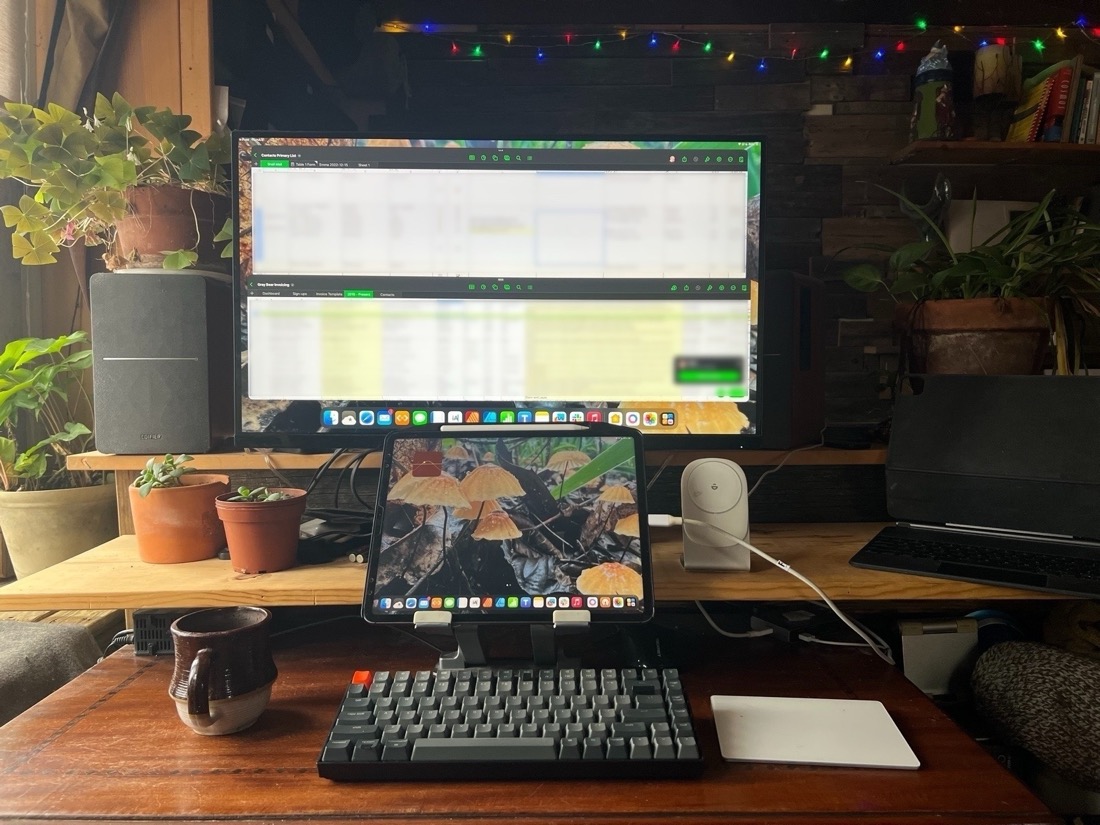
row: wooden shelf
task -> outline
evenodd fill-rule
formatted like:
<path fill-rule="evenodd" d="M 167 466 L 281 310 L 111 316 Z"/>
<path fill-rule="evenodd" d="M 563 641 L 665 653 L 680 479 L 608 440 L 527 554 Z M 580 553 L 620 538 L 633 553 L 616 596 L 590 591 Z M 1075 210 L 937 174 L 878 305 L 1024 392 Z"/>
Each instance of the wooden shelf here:
<path fill-rule="evenodd" d="M 0 589 L 0 610 L 196 607 L 244 604 L 280 606 L 355 605 L 361 601 L 366 566 L 343 560 L 267 574 L 249 575 L 234 573 L 228 562 L 214 559 L 175 565 L 152 565 L 139 560 L 134 536 L 126 535 Z M 1023 590 L 852 568 L 847 561 L 882 525 L 874 523 L 832 524 L 781 524 L 753 526 L 752 541 L 764 551 L 792 565 L 837 601 L 939 603 L 946 601 L 985 602 L 1011 600 L 1047 600 L 1067 597 Z M 688 573 L 680 566 L 681 542 L 679 529 L 667 528 L 653 531 L 655 589 L 657 601 L 728 600 L 782 601 L 817 598 L 811 590 L 790 575 L 754 558 L 751 573 Z"/>
<path fill-rule="evenodd" d="M 268 469 L 287 470 L 315 470 L 330 457 L 331 453 L 317 454 L 252 450 L 250 451 L 195 454 L 187 465 L 198 471 L 262 470 Z M 140 471 L 152 455 L 118 455 L 92 451 L 68 456 L 66 465 L 69 470 L 93 470 L 110 471 L 125 470 Z M 366 456 L 360 466 L 364 468 L 380 467 L 380 452 Z M 340 456 L 332 466 L 338 468 L 345 466 L 355 459 L 355 454 L 350 453 Z"/>
<path fill-rule="evenodd" d="M 886 447 L 851 450 L 820 447 L 793 451 L 767 450 L 691 451 L 647 451 L 647 463 L 660 464 L 671 454 L 675 464 L 685 464 L 694 458 L 712 456 L 728 458 L 746 466 L 763 466 L 777 464 L 791 453 L 785 463 L 789 465 L 856 465 L 885 463 Z M 254 450 L 242 452 L 196 454 L 188 465 L 199 471 L 259 470 L 269 469 L 288 470 L 314 470 L 330 457 L 330 453 L 314 454 Z M 117 455 L 93 451 L 67 456 L 67 467 L 72 470 L 138 471 L 144 467 L 151 455 Z M 380 467 L 380 453 L 369 455 L 360 465 L 363 469 Z M 333 465 L 339 468 L 354 460 L 354 454 L 344 454 Z"/>
<path fill-rule="evenodd" d="M 1100 165 L 1100 144 L 1072 144 L 1066 143 L 970 141 L 914 141 L 890 159 L 893 164 L 965 165 L 1027 165 L 1032 166 L 1094 164 Z"/>

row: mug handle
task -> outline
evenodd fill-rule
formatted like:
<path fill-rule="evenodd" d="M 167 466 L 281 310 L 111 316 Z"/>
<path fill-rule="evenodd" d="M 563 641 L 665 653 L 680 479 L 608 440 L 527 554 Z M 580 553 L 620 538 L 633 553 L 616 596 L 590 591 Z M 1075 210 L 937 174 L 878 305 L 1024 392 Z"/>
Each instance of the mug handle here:
<path fill-rule="evenodd" d="M 198 716 L 209 717 L 209 672 L 214 653 L 212 648 L 203 648 L 198 652 L 193 661 L 190 668 L 187 687 L 188 713 L 192 716 Z"/>

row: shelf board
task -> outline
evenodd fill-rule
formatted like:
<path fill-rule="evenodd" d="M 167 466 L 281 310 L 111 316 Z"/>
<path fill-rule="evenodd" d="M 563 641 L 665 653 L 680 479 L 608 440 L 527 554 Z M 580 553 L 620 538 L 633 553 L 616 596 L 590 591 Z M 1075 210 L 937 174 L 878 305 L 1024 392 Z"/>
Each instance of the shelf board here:
<path fill-rule="evenodd" d="M 765 466 L 777 464 L 790 452 L 790 456 L 784 463 L 788 465 L 852 465 L 881 464 L 885 462 L 886 448 L 846 449 L 812 447 L 791 452 L 785 450 L 671 451 L 647 451 L 647 464 L 658 465 L 671 455 L 673 464 L 681 465 L 700 457 L 718 457 L 727 458 L 745 466 Z M 197 454 L 188 465 L 197 471 L 260 470 L 268 469 L 289 470 L 314 470 L 329 458 L 330 454 L 296 453 L 253 450 L 255 451 Z M 73 470 L 140 471 L 151 455 L 118 455 L 92 451 L 67 456 L 67 468 Z M 363 469 L 380 467 L 380 453 L 369 455 L 360 465 Z M 337 468 L 345 466 L 355 458 L 355 454 L 344 454 L 333 464 Z"/>
<path fill-rule="evenodd" d="M 276 469 L 281 471 L 292 470 L 315 470 L 330 457 L 330 453 L 320 454 L 251 450 L 242 452 L 206 453 L 193 454 L 193 460 L 186 465 L 197 471 L 259 470 Z M 67 456 L 66 467 L 71 470 L 99 470 L 108 471 L 125 470 L 140 471 L 152 455 L 120 455 L 91 451 Z M 365 468 L 379 468 L 381 456 L 378 451 L 367 456 L 358 466 Z M 356 453 L 346 453 L 338 458 L 332 466 L 338 469 L 351 463 L 356 457 Z M 157 454 L 158 459 L 164 454 Z"/>
<path fill-rule="evenodd" d="M 1027 142 L 965 141 L 914 141 L 891 158 L 893 164 L 973 165 L 1022 165 L 1037 166 L 1100 163 L 1100 144 L 1086 144 Z"/>
<path fill-rule="evenodd" d="M 0 588 L 0 610 L 198 607 L 244 604 L 278 606 L 355 605 L 362 599 L 366 567 L 344 559 L 272 573 L 248 575 L 235 573 L 227 561 L 215 559 L 172 565 L 147 564 L 139 560 L 135 537 L 128 534 Z M 953 600 L 982 601 L 1067 599 L 1053 594 L 856 568 L 847 561 L 883 525 L 875 523 L 754 524 L 751 535 L 754 544 L 800 571 L 836 600 L 864 602 L 899 601 L 927 604 Z M 754 559 L 751 573 L 695 573 L 685 571 L 680 562 L 682 540 L 679 528 L 663 528 L 652 531 L 655 598 L 662 602 L 702 600 L 798 600 L 815 598 L 813 591 L 787 573 Z"/>

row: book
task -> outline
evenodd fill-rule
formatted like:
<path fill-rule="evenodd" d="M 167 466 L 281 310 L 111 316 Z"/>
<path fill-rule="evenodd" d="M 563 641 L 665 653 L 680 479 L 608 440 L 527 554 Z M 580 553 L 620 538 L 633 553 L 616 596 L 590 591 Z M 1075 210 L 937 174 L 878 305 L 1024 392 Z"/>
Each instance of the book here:
<path fill-rule="evenodd" d="M 1042 120 L 1041 135 L 1044 142 L 1060 142 L 1063 138 L 1065 123 L 1070 95 L 1070 91 L 1074 76 L 1074 70 L 1072 66 L 1062 66 L 1052 75 L 1051 86 L 1046 108 Z"/>
<path fill-rule="evenodd" d="M 1014 112 L 1006 136 L 1005 141 L 1023 141 L 1032 142 L 1037 140 L 1049 97 L 1053 86 L 1053 77 L 1048 76 L 1025 87 L 1021 101 Z"/>
<path fill-rule="evenodd" d="M 1094 67 L 1085 65 L 1081 55 L 1077 55 L 1072 61 L 1071 66 L 1072 76 L 1067 98 L 1067 108 L 1063 119 L 1061 141 L 1065 143 L 1074 142 L 1080 142 L 1079 135 L 1083 114 L 1084 94 L 1087 80 L 1093 77 L 1096 71 Z"/>
<path fill-rule="evenodd" d="M 1093 73 L 1093 86 L 1092 95 L 1089 103 L 1085 128 L 1085 137 L 1084 142 L 1090 144 L 1096 144 L 1098 141 L 1098 128 L 1100 128 L 1100 96 L 1100 69 Z"/>
<path fill-rule="evenodd" d="M 1091 105 L 1094 92 L 1094 79 L 1090 77 L 1086 79 L 1080 103 L 1078 107 L 1076 121 L 1077 126 L 1076 133 L 1076 142 L 1079 144 L 1085 144 L 1089 135 L 1088 128 L 1089 109 Z"/>

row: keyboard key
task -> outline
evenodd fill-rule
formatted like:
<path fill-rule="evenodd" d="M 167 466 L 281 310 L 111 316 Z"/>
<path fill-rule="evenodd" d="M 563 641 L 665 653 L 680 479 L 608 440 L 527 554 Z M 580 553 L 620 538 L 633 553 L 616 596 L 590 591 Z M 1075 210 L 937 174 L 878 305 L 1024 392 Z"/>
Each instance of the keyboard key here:
<path fill-rule="evenodd" d="M 510 738 L 430 739 L 417 740 L 412 749 L 412 762 L 437 761 L 455 761 L 474 760 L 492 761 L 555 760 L 557 753 L 557 743 L 551 739 L 540 738 L 534 739 Z"/>

